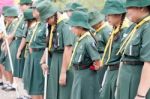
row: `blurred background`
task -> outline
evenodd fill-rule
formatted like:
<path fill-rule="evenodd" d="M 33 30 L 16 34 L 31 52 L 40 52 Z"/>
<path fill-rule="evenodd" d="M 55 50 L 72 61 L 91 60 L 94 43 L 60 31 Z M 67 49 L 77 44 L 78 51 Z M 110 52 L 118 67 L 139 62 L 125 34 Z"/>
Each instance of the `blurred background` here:
<path fill-rule="evenodd" d="M 86 7 L 90 10 L 91 9 L 101 9 L 102 8 L 104 4 L 104 0 L 50 0 L 56 3 L 59 7 L 63 8 L 65 5 L 66 4 L 69 2 L 79 2 L 80 3 Z M 3 6 L 10 5 L 17 5 L 19 2 L 19 0 L 0 0 L 0 10 Z M 32 0 L 35 1 L 37 0 Z"/>

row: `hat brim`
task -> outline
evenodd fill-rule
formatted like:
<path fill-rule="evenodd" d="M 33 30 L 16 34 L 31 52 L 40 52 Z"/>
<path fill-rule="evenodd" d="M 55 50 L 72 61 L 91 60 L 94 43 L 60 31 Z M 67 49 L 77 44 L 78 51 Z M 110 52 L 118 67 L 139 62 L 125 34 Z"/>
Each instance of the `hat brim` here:
<path fill-rule="evenodd" d="M 88 23 L 84 25 L 70 20 L 66 22 L 73 27 L 82 27 L 89 30 L 93 30 L 93 29 Z"/>
<path fill-rule="evenodd" d="M 100 16 L 96 18 L 91 20 L 89 23 L 91 26 L 98 24 L 99 22 L 104 21 L 105 17 L 106 16 Z"/>
<path fill-rule="evenodd" d="M 41 16 L 41 20 L 43 21 L 48 19 L 48 18 L 53 16 L 53 15 L 60 10 L 56 9 L 54 11 L 50 11 L 48 12 L 43 16 Z"/>
<path fill-rule="evenodd" d="M 100 12 L 106 15 L 115 14 L 121 14 L 126 13 L 126 10 L 121 10 L 117 9 L 119 10 L 115 9 L 117 10 L 109 9 L 104 9 Z"/>

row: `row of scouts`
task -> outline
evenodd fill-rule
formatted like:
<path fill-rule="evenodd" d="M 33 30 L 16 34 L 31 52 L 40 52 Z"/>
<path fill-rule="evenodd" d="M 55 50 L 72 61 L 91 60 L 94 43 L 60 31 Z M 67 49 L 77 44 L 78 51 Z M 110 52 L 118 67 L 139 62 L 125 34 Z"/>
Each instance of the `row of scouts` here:
<path fill-rule="evenodd" d="M 150 39 L 149 41 L 150 33 L 150 0 L 106 0 L 104 7 L 101 11 L 97 10 L 88 11 L 84 6 L 76 2 L 67 4 L 65 9 L 61 10 L 53 3 L 47 0 L 37 1 L 32 4 L 32 0 L 20 0 L 20 8 L 23 15 L 19 15 L 16 8 L 11 6 L 7 6 L 3 8 L 4 23 L 7 31 L 2 31 L 1 36 L 1 56 L 0 58 L 1 68 L 4 68 L 3 73 L 7 82 L 2 84 L 2 90 L 9 91 L 15 90 L 18 97 L 18 99 L 71 99 L 150 99 L 150 66 Z"/>

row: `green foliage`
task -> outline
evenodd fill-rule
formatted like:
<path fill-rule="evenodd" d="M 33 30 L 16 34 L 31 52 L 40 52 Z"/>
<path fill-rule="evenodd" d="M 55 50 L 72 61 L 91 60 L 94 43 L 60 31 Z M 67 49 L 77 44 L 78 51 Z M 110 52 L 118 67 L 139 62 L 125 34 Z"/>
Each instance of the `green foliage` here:
<path fill-rule="evenodd" d="M 80 3 L 84 6 L 88 8 L 89 10 L 96 9 L 102 9 L 102 8 L 104 5 L 104 0 L 55 0 L 57 1 L 56 4 L 57 5 L 61 8 L 64 8 L 67 3 L 76 1 Z"/>

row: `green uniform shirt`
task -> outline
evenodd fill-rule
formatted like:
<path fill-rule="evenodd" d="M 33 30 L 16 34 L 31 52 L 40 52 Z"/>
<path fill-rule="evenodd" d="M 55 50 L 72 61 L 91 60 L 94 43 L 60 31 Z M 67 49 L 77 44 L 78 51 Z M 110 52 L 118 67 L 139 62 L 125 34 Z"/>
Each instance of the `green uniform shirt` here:
<path fill-rule="evenodd" d="M 14 20 L 11 24 L 6 27 L 6 31 L 7 35 L 11 34 L 12 32 L 12 30 L 13 32 L 16 27 L 17 21 L 18 20 Z"/>
<path fill-rule="evenodd" d="M 122 61 L 144 61 L 142 62 L 146 61 L 150 61 L 150 50 L 149 52 L 150 48 L 150 39 L 149 41 L 150 35 L 150 22 L 148 22 L 150 21 L 146 22 L 136 31 L 135 35 L 132 39 L 132 40 L 129 45 L 128 45 L 122 58 Z M 129 30 L 129 33 L 132 29 L 133 28 L 129 28 L 128 32 Z"/>
<path fill-rule="evenodd" d="M 73 45 L 75 41 L 75 36 L 71 31 L 69 27 L 71 27 L 63 21 L 61 21 L 61 22 L 57 24 L 57 28 L 56 33 L 53 34 L 53 39 L 51 51 L 62 51 L 63 52 L 65 46 L 73 46 Z"/>
<path fill-rule="evenodd" d="M 107 43 L 109 36 L 109 32 L 110 34 L 112 29 L 108 26 L 105 26 L 102 30 L 98 31 L 95 36 L 98 42 L 97 44 L 99 53 L 100 53 L 101 58 L 102 57 L 105 47 Z"/>
<path fill-rule="evenodd" d="M 92 36 L 87 36 L 81 40 L 78 45 L 74 53 L 73 59 L 72 62 L 73 65 L 85 66 L 89 66 L 92 65 L 94 60 L 100 60 L 100 56 L 97 48 L 96 43 Z"/>
<path fill-rule="evenodd" d="M 15 34 L 15 37 L 21 37 L 19 38 L 24 37 L 24 33 L 26 25 L 23 17 L 21 15 L 21 17 L 18 22 L 20 22 Z"/>
<path fill-rule="evenodd" d="M 38 28 L 36 30 L 34 37 L 30 46 L 30 48 L 45 48 L 46 46 L 46 38 L 47 28 L 46 23 L 42 23 L 42 22 L 38 24 Z M 33 28 L 33 30 L 34 30 L 34 29 Z M 32 35 L 32 34 L 31 33 L 31 35 Z"/>
<path fill-rule="evenodd" d="M 120 32 L 121 33 L 117 33 L 120 34 L 115 37 L 114 36 L 114 40 L 112 46 L 110 58 L 107 64 L 104 65 L 109 65 L 118 64 L 120 61 L 122 55 L 121 54 L 117 55 L 117 51 L 118 53 L 120 46 L 121 48 L 122 39 L 123 41 L 123 36 L 126 32 L 127 28 L 123 28 Z M 108 53 L 106 53 L 106 56 L 104 62 L 105 63 L 108 58 Z"/>

